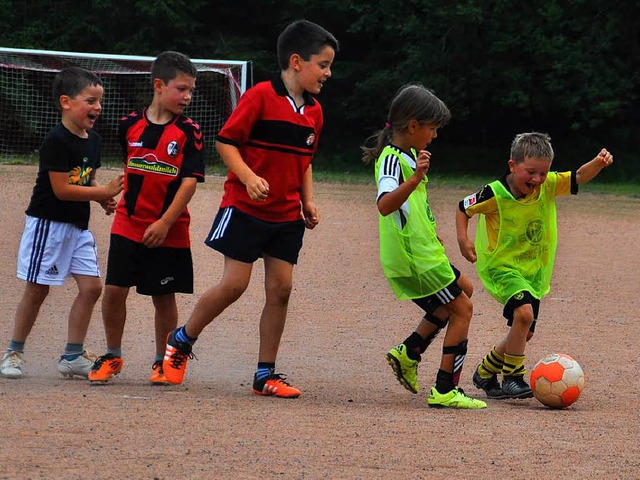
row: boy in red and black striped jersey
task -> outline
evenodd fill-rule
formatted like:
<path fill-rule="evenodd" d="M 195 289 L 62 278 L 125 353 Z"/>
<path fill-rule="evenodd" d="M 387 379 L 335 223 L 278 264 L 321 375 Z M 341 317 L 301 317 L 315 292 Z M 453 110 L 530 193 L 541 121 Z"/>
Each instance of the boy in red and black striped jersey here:
<path fill-rule="evenodd" d="M 219 211 L 205 243 L 225 256 L 223 279 L 203 294 L 186 325 L 174 331 L 168 341 L 163 366 L 167 381 L 178 384 L 182 382 L 191 346 L 205 327 L 243 294 L 249 282 L 254 262 L 261 256 L 264 260 L 266 300 L 260 320 L 260 343 L 257 368 L 252 389 L 256 394 L 290 398 L 299 397 L 300 391 L 287 383 L 282 375 L 275 372 L 275 362 L 285 323 L 292 280 L 293 267 L 297 262 L 305 228 L 313 229 L 320 219 L 313 199 L 311 161 L 316 150 L 323 123 L 322 108 L 315 97 L 331 74 L 331 67 L 339 44 L 334 36 L 319 25 L 302 20 L 290 24 L 278 38 L 278 59 L 281 69 L 280 74 L 270 81 L 261 82 L 247 91 L 217 137 L 216 148 L 229 170 Z"/>
<path fill-rule="evenodd" d="M 175 293 L 193 293 L 193 269 L 189 232 L 190 218 L 187 205 L 195 192 L 197 183 L 204 181 L 203 138 L 199 125 L 182 114 L 190 103 L 196 80 L 196 68 L 186 55 L 176 52 L 167 51 L 160 54 L 153 62 L 151 74 L 154 97 L 148 108 L 131 113 L 120 120 L 118 131 L 120 140 L 125 154 L 125 189 L 117 208 L 112 228 L 105 290 L 102 303 L 103 316 L 108 352 L 96 361 L 89 375 L 89 381 L 106 382 L 123 367 L 121 345 L 126 316 L 126 300 L 131 287 L 136 285 L 138 293 L 151 296 L 155 310 L 155 328 L 156 352 L 150 383 L 167 384 L 161 367 L 166 337 L 177 325 L 178 314 Z"/>

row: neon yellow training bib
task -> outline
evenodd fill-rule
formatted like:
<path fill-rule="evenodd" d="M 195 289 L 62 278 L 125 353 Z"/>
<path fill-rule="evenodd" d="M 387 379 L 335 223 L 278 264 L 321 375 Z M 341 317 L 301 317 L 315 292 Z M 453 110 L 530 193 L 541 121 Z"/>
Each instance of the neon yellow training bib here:
<path fill-rule="evenodd" d="M 380 257 L 383 272 L 398 299 L 410 299 L 426 297 L 440 291 L 456 279 L 444 249 L 436 235 L 436 222 L 428 202 L 426 187 L 428 180 L 426 176 L 409 196 L 409 214 L 404 225 L 400 228 L 396 223 L 392 215 L 379 215 Z M 394 155 L 398 158 L 403 178 L 408 180 L 415 172 L 396 150 L 387 145 L 378 157 L 375 168 L 375 178 L 377 184 L 382 160 L 389 155 Z M 417 153 L 412 150 L 414 157 Z"/>
<path fill-rule="evenodd" d="M 502 304 L 518 292 L 529 291 L 535 298 L 540 299 L 550 291 L 550 283 L 553 271 L 557 242 L 557 233 L 555 195 L 557 182 L 557 173 L 550 172 L 546 181 L 541 185 L 539 198 L 529 203 L 523 203 L 516 200 L 500 181 L 495 181 L 490 184 L 495 196 L 499 213 L 500 223 L 496 245 L 493 251 L 489 251 L 484 214 L 480 216 L 477 226 L 475 243 L 477 256 L 476 266 L 479 277 L 487 291 Z"/>

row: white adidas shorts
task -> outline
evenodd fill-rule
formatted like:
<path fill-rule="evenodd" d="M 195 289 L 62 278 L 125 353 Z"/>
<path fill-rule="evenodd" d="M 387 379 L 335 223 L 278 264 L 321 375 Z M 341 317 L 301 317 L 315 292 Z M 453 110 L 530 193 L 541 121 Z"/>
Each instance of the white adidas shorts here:
<path fill-rule="evenodd" d="M 71 224 L 48 220 L 27 216 L 23 235 L 19 247 L 17 267 L 17 277 L 26 281 L 43 285 L 63 285 L 66 278 L 75 274 L 98 277 L 100 273 L 97 257 L 97 247 L 92 233 L 88 230 L 82 230 Z"/>

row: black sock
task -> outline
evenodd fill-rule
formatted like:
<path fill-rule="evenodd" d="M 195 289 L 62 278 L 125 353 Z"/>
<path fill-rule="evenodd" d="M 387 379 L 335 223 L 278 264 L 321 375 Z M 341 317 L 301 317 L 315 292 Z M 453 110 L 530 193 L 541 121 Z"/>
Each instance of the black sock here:
<path fill-rule="evenodd" d="M 453 390 L 455 386 L 452 372 L 447 372 L 439 369 L 437 374 L 436 383 L 436 388 L 440 394 L 445 394 Z"/>
<path fill-rule="evenodd" d="M 421 354 L 425 349 L 425 341 L 417 332 L 413 332 L 403 343 L 407 348 L 407 356 L 413 360 L 421 361 Z"/>

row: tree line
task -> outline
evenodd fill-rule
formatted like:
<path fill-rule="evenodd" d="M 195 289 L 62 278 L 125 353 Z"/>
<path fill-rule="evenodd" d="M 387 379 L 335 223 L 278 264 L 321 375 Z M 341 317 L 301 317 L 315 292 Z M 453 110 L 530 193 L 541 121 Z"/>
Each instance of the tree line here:
<path fill-rule="evenodd" d="M 640 117 L 640 0 L 614 2 L 585 0 L 540 0 L 536 2 L 504 0 L 463 0 L 451 3 L 432 0 L 362 0 L 317 2 L 308 0 L 178 0 L 121 2 L 114 0 L 44 0 L 16 1 L 0 0 L 0 46 L 153 56 L 163 50 L 176 49 L 194 58 L 240 59 L 253 61 L 255 82 L 269 78 L 277 71 L 275 47 L 278 34 L 290 21 L 303 17 L 327 27 L 342 43 L 333 68 L 333 75 L 319 98 L 325 109 L 326 124 L 317 161 L 320 167 L 349 170 L 361 168 L 359 148 L 365 138 L 384 125 L 389 100 L 403 83 L 421 83 L 432 89 L 452 109 L 452 120 L 432 146 L 435 170 L 465 173 L 500 173 L 505 166 L 511 140 L 517 132 L 535 130 L 551 134 L 557 156 L 556 168 L 578 166 L 605 145 L 616 157 L 616 167 L 602 176 L 640 181 L 640 157 L 636 148 Z"/>

